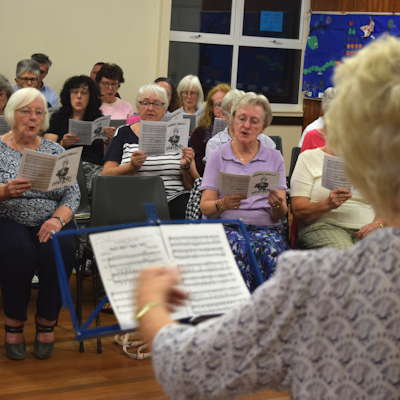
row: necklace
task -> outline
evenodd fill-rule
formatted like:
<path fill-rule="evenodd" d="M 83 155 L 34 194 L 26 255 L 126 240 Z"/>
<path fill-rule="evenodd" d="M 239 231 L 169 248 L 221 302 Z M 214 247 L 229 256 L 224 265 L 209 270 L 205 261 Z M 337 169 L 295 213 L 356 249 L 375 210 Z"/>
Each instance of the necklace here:
<path fill-rule="evenodd" d="M 248 153 L 242 154 L 236 149 L 235 148 L 233 144 L 232 145 L 232 149 L 235 155 L 238 159 L 238 160 L 242 162 L 247 163 L 255 157 L 259 150 L 259 146 L 257 142 L 257 144 L 256 149 Z"/>

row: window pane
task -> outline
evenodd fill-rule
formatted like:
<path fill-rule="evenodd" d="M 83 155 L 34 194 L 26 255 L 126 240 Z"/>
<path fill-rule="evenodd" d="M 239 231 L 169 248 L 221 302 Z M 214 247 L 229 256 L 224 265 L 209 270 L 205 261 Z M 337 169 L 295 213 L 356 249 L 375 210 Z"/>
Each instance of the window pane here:
<path fill-rule="evenodd" d="M 225 34 L 230 34 L 230 27 L 232 0 L 172 0 L 171 23 L 171 31 L 182 31 L 210 33 Z"/>
<path fill-rule="evenodd" d="M 239 56 L 237 80 L 237 88 L 246 91 L 252 91 L 264 94 L 269 99 L 271 103 L 281 103 L 298 104 L 298 84 L 300 76 L 301 54 L 301 50 L 252 47 L 239 47 Z"/>
<path fill-rule="evenodd" d="M 171 41 L 169 49 L 169 59 L 168 76 L 173 80 L 174 84 L 178 84 L 180 80 L 186 75 L 191 74 L 197 75 L 202 83 L 203 90 L 206 95 L 209 89 L 219 83 L 231 83 L 231 77 L 232 51 L 232 46 L 224 45 L 202 44 L 197 43 L 177 42 Z"/>
<path fill-rule="evenodd" d="M 243 35 L 251 36 L 284 38 L 295 39 L 299 39 L 299 32 L 301 9 L 301 0 L 245 0 L 245 10 L 243 24 Z"/>

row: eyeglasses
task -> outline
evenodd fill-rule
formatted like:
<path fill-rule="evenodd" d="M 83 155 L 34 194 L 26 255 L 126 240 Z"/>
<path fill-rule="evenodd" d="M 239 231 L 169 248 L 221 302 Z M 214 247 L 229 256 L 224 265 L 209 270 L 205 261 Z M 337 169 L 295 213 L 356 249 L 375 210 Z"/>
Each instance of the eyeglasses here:
<path fill-rule="evenodd" d="M 45 112 L 44 110 L 34 110 L 27 108 L 23 108 L 21 109 L 17 109 L 18 112 L 25 116 L 36 115 L 34 116 L 40 117 L 44 116 Z"/>
<path fill-rule="evenodd" d="M 152 105 L 153 106 L 156 108 L 160 108 L 166 105 L 164 104 L 166 103 L 157 101 L 152 102 L 144 100 L 145 101 L 138 101 L 139 104 L 144 107 L 148 107 Z"/>
<path fill-rule="evenodd" d="M 194 91 L 182 91 L 182 96 L 189 97 L 193 97 L 198 96 L 198 92 Z"/>
<path fill-rule="evenodd" d="M 80 94 L 82 96 L 89 95 L 89 90 L 87 89 L 71 89 L 70 92 L 71 95 L 78 95 Z"/>
<path fill-rule="evenodd" d="M 25 77 L 19 77 L 16 79 L 18 79 L 25 82 L 37 82 L 38 80 L 38 78 L 34 77 L 33 78 Z"/>
<path fill-rule="evenodd" d="M 255 126 L 263 123 L 263 120 L 258 119 L 260 118 L 248 117 L 244 115 L 238 115 L 240 116 L 235 116 L 235 120 L 240 124 L 245 124 L 247 121 L 250 125 Z"/>
<path fill-rule="evenodd" d="M 215 108 L 221 108 L 222 107 L 222 103 L 214 103 L 213 106 Z"/>
<path fill-rule="evenodd" d="M 116 89 L 114 88 L 119 88 L 120 85 L 119 82 L 110 82 L 100 81 L 99 84 L 105 87 L 110 87 Z"/>

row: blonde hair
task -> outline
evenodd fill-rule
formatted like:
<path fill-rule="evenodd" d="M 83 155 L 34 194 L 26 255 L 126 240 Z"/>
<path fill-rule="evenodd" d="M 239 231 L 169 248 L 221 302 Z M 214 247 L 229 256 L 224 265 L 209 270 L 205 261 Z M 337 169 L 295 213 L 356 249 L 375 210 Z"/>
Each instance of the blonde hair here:
<path fill-rule="evenodd" d="M 203 113 L 199 121 L 199 122 L 198 126 L 203 127 L 210 127 L 212 124 L 213 119 L 214 115 L 213 110 L 213 104 L 212 97 L 218 92 L 222 92 L 226 94 L 230 91 L 231 87 L 227 84 L 226 83 L 222 83 L 213 87 L 208 93 Z"/>
<path fill-rule="evenodd" d="M 184 91 L 188 91 L 193 90 L 197 92 L 198 96 L 197 109 L 199 109 L 202 105 L 204 101 L 204 95 L 202 87 L 200 81 L 198 77 L 194 75 L 186 75 L 185 77 L 181 79 L 177 87 L 177 91 L 179 99 L 181 105 L 183 105 L 182 98 L 182 92 Z"/>
<path fill-rule="evenodd" d="M 325 117 L 327 129 L 327 135 L 329 147 L 344 158 L 348 177 L 361 192 L 374 208 L 377 215 L 389 219 L 399 215 L 400 209 L 400 180 L 399 167 L 400 145 L 400 41 L 391 36 L 384 36 L 358 52 L 354 57 L 345 59 L 343 63 L 337 67 L 334 77 L 336 88 L 336 94 Z"/>
<path fill-rule="evenodd" d="M 44 108 L 45 113 L 43 119 L 41 130 L 45 132 L 48 128 L 49 124 L 49 116 L 46 99 L 40 91 L 34 88 L 22 88 L 13 93 L 10 97 L 6 106 L 4 110 L 4 117 L 9 126 L 13 129 L 15 121 L 15 111 L 30 104 L 37 99 L 42 100 Z"/>
<path fill-rule="evenodd" d="M 263 95 L 252 92 L 247 92 L 232 106 L 231 111 L 231 119 L 233 119 L 238 109 L 251 105 L 252 106 L 260 106 L 264 111 L 264 120 L 263 129 L 269 126 L 272 121 L 272 112 L 270 104 L 267 98 Z"/>

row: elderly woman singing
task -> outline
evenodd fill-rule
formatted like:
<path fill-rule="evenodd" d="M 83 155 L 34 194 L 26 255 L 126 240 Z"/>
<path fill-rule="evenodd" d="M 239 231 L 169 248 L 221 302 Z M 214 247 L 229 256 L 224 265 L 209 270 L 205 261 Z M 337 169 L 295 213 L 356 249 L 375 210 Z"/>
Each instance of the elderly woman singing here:
<path fill-rule="evenodd" d="M 40 282 L 35 320 L 36 324 L 36 335 L 34 343 L 34 355 L 41 360 L 52 355 L 54 340 L 54 330 L 61 304 L 56 271 L 52 248 L 50 241 L 52 234 L 66 227 L 73 227 L 71 220 L 80 200 L 78 185 L 69 186 L 47 192 L 31 190 L 31 183 L 27 179 L 17 177 L 22 154 L 27 149 L 50 154 L 59 154 L 65 150 L 59 145 L 38 135 L 41 131 L 45 131 L 48 125 L 48 114 L 45 97 L 37 90 L 32 88 L 24 88 L 14 93 L 10 98 L 5 109 L 5 119 L 12 129 L 0 138 L 0 235 L 2 239 L 0 250 L 1 273 L 0 277 L 3 299 L 6 335 L 5 340 L 6 355 L 11 359 L 20 360 L 25 358 L 26 350 L 23 329 L 27 316 L 27 307 L 30 297 L 31 283 L 34 272 L 38 271 Z M 74 238 L 62 238 L 62 250 L 68 274 L 71 272 L 74 263 L 75 243 Z"/>

